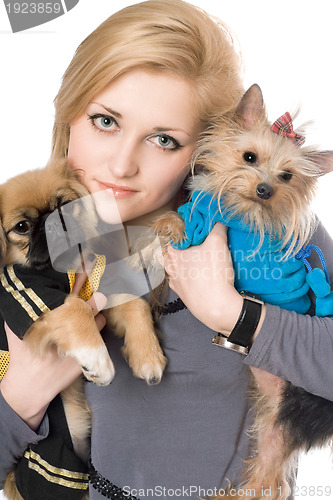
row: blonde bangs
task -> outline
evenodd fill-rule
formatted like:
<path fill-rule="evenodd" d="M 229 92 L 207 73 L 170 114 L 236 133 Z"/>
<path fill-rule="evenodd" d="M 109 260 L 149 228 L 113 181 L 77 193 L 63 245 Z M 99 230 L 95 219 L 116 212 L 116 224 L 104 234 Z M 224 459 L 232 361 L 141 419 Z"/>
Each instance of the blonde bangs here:
<path fill-rule="evenodd" d="M 240 61 L 233 44 L 232 38 L 227 28 L 219 21 L 214 19 L 200 9 L 180 0 L 150 0 L 128 7 L 116 13 L 105 21 L 81 43 L 64 75 L 61 87 L 55 99 L 56 114 L 53 138 L 53 157 L 66 156 L 69 134 L 69 124 L 83 113 L 91 100 L 116 78 L 128 71 L 140 68 L 171 73 L 189 81 L 194 89 L 194 104 L 197 108 L 198 119 L 205 123 L 211 122 L 215 116 L 232 108 L 239 99 L 243 92 L 240 76 Z"/>

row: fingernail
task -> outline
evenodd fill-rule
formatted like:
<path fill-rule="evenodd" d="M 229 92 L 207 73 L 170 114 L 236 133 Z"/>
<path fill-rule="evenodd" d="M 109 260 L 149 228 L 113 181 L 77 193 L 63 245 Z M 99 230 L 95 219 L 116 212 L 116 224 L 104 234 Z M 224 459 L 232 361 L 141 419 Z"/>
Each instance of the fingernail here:
<path fill-rule="evenodd" d="M 100 292 L 95 292 L 93 295 L 95 304 L 98 311 L 104 309 L 107 303 L 107 299 L 105 295 Z"/>

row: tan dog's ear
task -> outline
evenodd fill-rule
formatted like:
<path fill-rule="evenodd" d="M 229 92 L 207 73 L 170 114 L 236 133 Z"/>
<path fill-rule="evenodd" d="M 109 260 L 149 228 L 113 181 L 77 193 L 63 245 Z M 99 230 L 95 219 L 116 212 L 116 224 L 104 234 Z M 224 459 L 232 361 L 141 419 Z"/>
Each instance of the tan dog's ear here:
<path fill-rule="evenodd" d="M 7 251 L 7 239 L 3 228 L 2 219 L 2 211 L 0 208 L 0 265 L 2 264 Z M 2 191 L 1 187 L 0 190 L 0 206 L 1 208 Z"/>
<path fill-rule="evenodd" d="M 56 160 L 50 160 L 46 167 L 50 172 L 50 173 L 55 172 L 61 177 L 68 180 L 70 189 L 78 199 L 89 194 L 88 190 L 84 186 L 81 181 L 81 175 L 82 175 L 80 170 L 76 170 L 70 166 L 70 164 L 67 158 Z"/>
<path fill-rule="evenodd" d="M 309 160 L 319 167 L 321 174 L 323 175 L 333 171 L 333 151 L 329 150 L 325 150 L 327 151 L 317 151 L 311 152 L 306 155 Z"/>
<path fill-rule="evenodd" d="M 3 264 L 7 251 L 7 239 L 3 230 L 2 225 L 0 227 L 0 265 L 4 265 Z"/>
<path fill-rule="evenodd" d="M 264 104 L 262 92 L 260 88 L 257 84 L 253 84 L 246 92 L 243 96 L 241 100 L 236 109 L 235 113 L 236 119 L 240 120 L 243 126 L 246 130 L 250 130 L 261 120 L 264 115 Z"/>

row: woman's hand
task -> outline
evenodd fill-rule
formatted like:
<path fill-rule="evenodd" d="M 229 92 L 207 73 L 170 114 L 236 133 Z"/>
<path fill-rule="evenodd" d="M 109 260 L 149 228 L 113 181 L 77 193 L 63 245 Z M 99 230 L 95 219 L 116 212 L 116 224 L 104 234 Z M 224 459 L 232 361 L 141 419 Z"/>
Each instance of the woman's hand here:
<path fill-rule="evenodd" d="M 69 386 L 81 373 L 81 368 L 74 359 L 65 357 L 66 358 L 59 357 L 55 347 L 50 350 L 45 356 L 40 357 L 31 352 L 27 344 L 19 339 L 9 327 L 5 325 L 10 355 L 10 361 L 7 371 L 2 380 L 0 385 L 0 389 L 4 398 L 12 408 L 31 429 L 36 430 L 42 419 L 49 403 L 58 393 Z"/>
<path fill-rule="evenodd" d="M 199 246 L 189 248 L 185 250 L 177 250 L 169 247 L 165 262 L 165 268 L 170 278 L 170 286 L 180 297 L 195 317 L 211 329 L 227 334 L 231 332 L 236 323 L 242 308 L 243 299 L 234 287 L 234 274 L 231 256 L 227 244 L 227 231 L 224 225 L 217 223 L 205 241 Z"/>
<path fill-rule="evenodd" d="M 51 400 L 60 392 L 65 389 L 82 373 L 81 368 L 75 359 L 67 357 L 59 357 L 55 347 L 42 357 L 38 356 L 31 351 L 26 343 L 18 338 L 7 325 L 5 325 L 10 355 L 9 367 L 0 384 L 0 390 L 5 400 L 31 429 L 36 430 L 40 423 Z M 97 293 L 88 301 L 93 311 L 97 325 L 100 330 L 105 326 L 105 317 L 98 312 L 106 305 L 106 299 L 104 295 Z M 73 292 L 78 292 L 87 276 L 88 271 L 77 276 L 78 281 Z"/>
<path fill-rule="evenodd" d="M 105 306 L 107 301 L 106 297 L 102 294 L 96 291 L 92 296 L 87 302 L 91 307 L 94 314 L 96 323 L 99 330 L 101 331 L 104 327 L 106 323 L 106 320 L 103 314 L 99 313 Z M 90 254 L 86 260 L 85 258 L 85 268 L 83 272 L 79 273 L 77 272 L 75 276 L 75 281 L 72 290 L 71 294 L 78 295 L 80 291 L 86 280 L 92 271 L 94 267 L 95 263 L 95 258 L 94 254 Z"/>

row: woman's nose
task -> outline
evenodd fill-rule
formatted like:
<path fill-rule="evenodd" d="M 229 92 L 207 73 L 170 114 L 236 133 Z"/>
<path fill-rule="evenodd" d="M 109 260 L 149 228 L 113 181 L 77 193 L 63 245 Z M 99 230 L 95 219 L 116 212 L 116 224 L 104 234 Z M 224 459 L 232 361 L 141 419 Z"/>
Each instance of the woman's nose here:
<path fill-rule="evenodd" d="M 112 153 L 108 161 L 108 165 L 109 169 L 116 178 L 130 177 L 136 174 L 138 170 L 138 149 L 136 145 L 129 141 L 123 140 L 124 141 L 119 141 L 118 146 Z"/>

